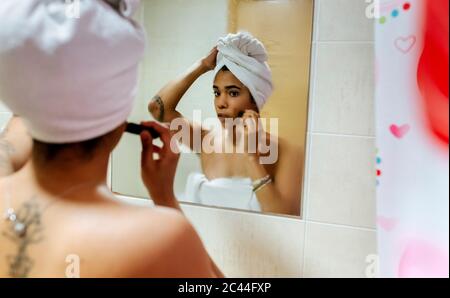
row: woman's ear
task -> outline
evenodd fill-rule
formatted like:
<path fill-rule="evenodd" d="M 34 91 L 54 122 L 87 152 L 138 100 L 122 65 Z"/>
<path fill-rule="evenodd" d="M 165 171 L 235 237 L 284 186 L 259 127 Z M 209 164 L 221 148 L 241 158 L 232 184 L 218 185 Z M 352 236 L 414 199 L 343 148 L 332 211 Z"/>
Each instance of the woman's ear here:
<path fill-rule="evenodd" d="M 125 121 L 124 123 L 117 127 L 112 131 L 106 135 L 104 137 L 107 143 L 106 147 L 109 147 L 110 150 L 113 150 L 117 145 L 122 137 L 122 136 L 125 131 L 125 129 L 127 124 Z"/>

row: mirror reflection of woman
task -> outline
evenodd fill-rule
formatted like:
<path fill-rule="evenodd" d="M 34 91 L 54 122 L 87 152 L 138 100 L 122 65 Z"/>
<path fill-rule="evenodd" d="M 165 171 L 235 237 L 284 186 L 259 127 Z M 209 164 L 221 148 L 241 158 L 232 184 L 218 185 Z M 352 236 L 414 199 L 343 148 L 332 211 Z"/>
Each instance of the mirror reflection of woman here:
<path fill-rule="evenodd" d="M 299 215 L 302 171 L 302 157 L 301 150 L 286 140 L 279 137 L 274 138 L 257 125 L 261 110 L 272 91 L 272 78 L 270 69 L 267 63 L 267 53 L 262 43 L 248 33 L 228 34 L 230 35 L 220 39 L 217 46 L 207 55 L 196 62 L 185 73 L 162 88 L 149 104 L 149 111 L 159 122 L 170 122 L 180 117 L 189 124 L 192 141 L 195 129 L 201 129 L 202 139 L 211 132 L 204 127 L 201 127 L 185 118 L 177 111 L 177 107 L 184 94 L 199 77 L 210 71 L 214 71 L 215 76 L 212 88 L 215 109 L 224 131 L 228 129 L 224 120 L 242 117 L 243 122 L 248 124 L 250 119 L 255 125 L 246 125 L 242 132 L 247 140 L 248 135 L 266 134 L 266 139 L 277 142 L 278 159 L 272 164 L 261 163 L 261 158 L 270 154 L 250 150 L 246 141 L 244 145 L 244 153 L 220 153 L 199 151 L 203 173 L 194 173 L 189 176 L 186 188 L 186 199 L 204 204 L 266 212 Z M 231 142 L 235 148 L 240 145 L 236 137 L 230 138 L 232 134 L 222 133 L 221 142 Z M 193 141 L 185 144 L 194 150 Z M 295 121 L 295 119 L 279 119 L 279 121 Z"/>

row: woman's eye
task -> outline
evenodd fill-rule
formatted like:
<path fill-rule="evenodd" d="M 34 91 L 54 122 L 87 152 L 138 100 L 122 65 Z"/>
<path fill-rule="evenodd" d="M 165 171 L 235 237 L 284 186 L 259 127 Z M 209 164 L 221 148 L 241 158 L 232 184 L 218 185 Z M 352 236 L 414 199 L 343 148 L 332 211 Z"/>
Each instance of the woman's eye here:
<path fill-rule="evenodd" d="M 217 91 L 215 91 L 213 92 L 215 97 L 221 96 L 219 95 L 221 94 Z"/>
<path fill-rule="evenodd" d="M 230 93 L 229 93 L 231 97 L 235 97 L 239 96 L 239 92 L 235 91 L 230 91 Z"/>

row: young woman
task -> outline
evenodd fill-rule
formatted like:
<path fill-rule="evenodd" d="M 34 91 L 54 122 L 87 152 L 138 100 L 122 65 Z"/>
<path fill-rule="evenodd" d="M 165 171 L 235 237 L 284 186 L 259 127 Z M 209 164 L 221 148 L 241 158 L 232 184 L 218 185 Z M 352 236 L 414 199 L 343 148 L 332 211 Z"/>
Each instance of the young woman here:
<path fill-rule="evenodd" d="M 187 199 L 196 202 L 234 208 L 241 208 L 258 211 L 299 215 L 302 168 L 301 150 L 292 145 L 287 141 L 264 132 L 258 122 L 261 110 L 273 90 L 271 72 L 267 64 L 267 53 L 262 43 L 248 33 L 228 34 L 230 35 L 220 39 L 218 45 L 205 57 L 198 61 L 182 75 L 168 84 L 157 93 L 149 104 L 149 111 L 159 122 L 169 122 L 182 119 L 190 126 L 191 141 L 196 129 L 201 129 L 201 137 L 205 138 L 211 132 L 186 119 L 177 111 L 177 107 L 184 94 L 201 75 L 214 70 L 215 76 L 212 88 L 214 96 L 213 104 L 224 131 L 216 142 L 230 143 L 235 148 L 240 147 L 239 138 L 234 137 L 236 128 L 231 128 L 226 125 L 226 119 L 235 120 L 240 117 L 246 125 L 242 131 L 245 140 L 250 135 L 260 136 L 265 133 L 267 141 L 275 142 L 276 158 L 275 162 L 263 163 L 261 158 L 275 152 L 250 151 L 247 141 L 244 146 L 244 154 L 233 149 L 234 153 L 206 152 L 203 147 L 199 154 L 201 161 L 203 173 L 194 173 L 189 176 L 186 191 Z M 194 141 L 186 144 L 194 150 Z"/>
<path fill-rule="evenodd" d="M 198 235 L 181 210 L 173 193 L 173 181 L 179 156 L 170 150 L 170 130 L 155 122 L 142 123 L 158 132 L 164 146 L 153 146 L 151 135 L 147 131 L 141 134 L 142 150 L 141 177 L 155 204 L 155 208 L 141 207 L 119 201 L 106 185 L 109 157 L 125 131 L 127 119 L 132 108 L 137 79 L 138 66 L 145 49 L 143 30 L 137 23 L 123 17 L 102 1 L 83 1 L 79 20 L 65 20 L 67 5 L 62 1 L 52 1 L 50 10 L 47 1 L 33 0 L 26 1 L 2 0 L 0 4 L 0 98 L 15 115 L 0 136 L 0 277 L 151 277 L 206 278 L 223 276 L 209 256 Z M 158 153 L 159 159 L 154 161 L 152 153 Z"/>

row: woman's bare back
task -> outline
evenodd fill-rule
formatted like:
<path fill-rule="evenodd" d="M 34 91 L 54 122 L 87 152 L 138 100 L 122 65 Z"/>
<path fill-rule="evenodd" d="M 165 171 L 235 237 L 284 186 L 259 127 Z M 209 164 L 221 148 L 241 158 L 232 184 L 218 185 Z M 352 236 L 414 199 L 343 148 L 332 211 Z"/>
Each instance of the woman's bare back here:
<path fill-rule="evenodd" d="M 0 277 L 83 277 L 212 277 L 211 264 L 200 240 L 194 230 L 180 212 L 166 208 L 148 208 L 133 206 L 120 202 L 105 190 L 104 194 L 91 197 L 56 198 L 46 194 L 20 177 L 0 178 L 0 209 L 2 213 L 12 207 L 19 218 L 16 222 L 5 220 L 0 221 Z M 26 231 L 17 230 L 16 223 L 26 223 Z M 7 203 L 8 194 L 11 194 L 11 204 Z"/>

